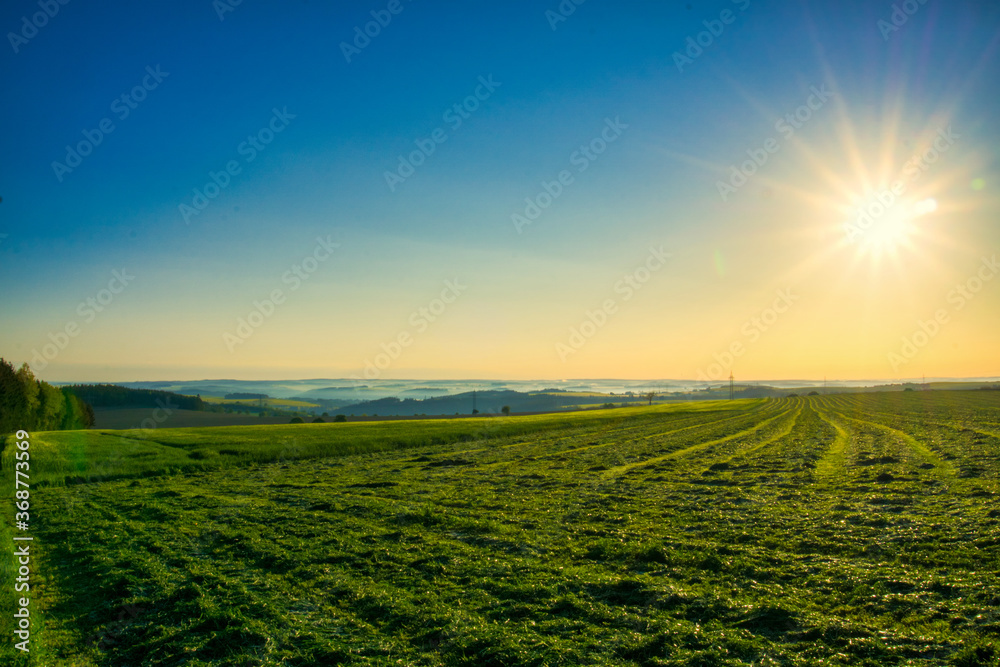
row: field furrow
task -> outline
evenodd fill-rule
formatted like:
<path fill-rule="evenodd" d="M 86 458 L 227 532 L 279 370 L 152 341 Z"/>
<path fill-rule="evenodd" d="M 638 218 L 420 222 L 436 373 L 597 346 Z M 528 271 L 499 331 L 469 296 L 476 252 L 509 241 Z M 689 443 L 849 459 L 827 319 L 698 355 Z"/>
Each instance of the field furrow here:
<path fill-rule="evenodd" d="M 834 413 L 836 417 L 858 425 L 855 431 L 859 438 L 854 444 L 850 463 L 855 466 L 862 465 L 887 465 L 917 467 L 923 469 L 931 469 L 948 476 L 953 476 L 955 472 L 950 465 L 939 457 L 923 443 L 903 431 L 893 427 L 857 417 L 847 416 L 842 413 Z M 879 437 L 880 434 L 888 437 Z"/>
<path fill-rule="evenodd" d="M 997 469 L 990 464 L 1000 458 L 1000 433 L 980 428 L 978 422 L 958 421 L 952 423 L 936 421 L 932 418 L 916 414 L 889 414 L 881 412 L 863 411 L 852 405 L 851 415 L 867 423 L 879 423 L 884 428 L 891 428 L 897 432 L 906 434 L 909 442 L 940 460 L 947 462 L 944 467 L 949 467 L 961 477 L 979 477 L 997 480 Z"/>
<path fill-rule="evenodd" d="M 773 431 L 783 428 L 782 420 L 791 416 L 790 421 L 794 422 L 793 410 L 789 408 L 759 421 L 748 427 L 725 436 L 709 440 L 702 440 L 690 445 L 656 456 L 618 465 L 605 471 L 603 477 L 610 478 L 620 476 L 636 469 L 649 467 L 663 469 L 671 467 L 664 464 L 675 459 L 690 457 L 711 458 L 717 457 L 726 451 L 738 451 L 742 448 L 752 447 L 759 443 L 761 437 L 770 437 Z"/>

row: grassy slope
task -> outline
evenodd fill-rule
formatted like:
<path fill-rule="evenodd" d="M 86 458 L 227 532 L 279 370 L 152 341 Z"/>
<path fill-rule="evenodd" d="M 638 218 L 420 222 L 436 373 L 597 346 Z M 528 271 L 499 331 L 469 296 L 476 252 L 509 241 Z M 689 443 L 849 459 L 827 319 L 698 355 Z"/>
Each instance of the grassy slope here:
<path fill-rule="evenodd" d="M 299 400 L 268 398 L 262 400 L 258 399 L 227 399 L 219 397 L 207 396 L 203 396 L 202 400 L 208 403 L 224 405 L 231 404 L 259 406 L 262 401 L 265 407 L 288 408 L 309 408 L 318 407 L 319 404 Z"/>
<path fill-rule="evenodd" d="M 657 409 L 489 421 L 486 433 L 458 420 L 412 430 L 425 422 L 330 425 L 326 431 L 301 427 L 219 431 L 158 431 L 157 440 L 180 453 L 234 447 L 280 457 L 291 437 L 309 459 L 255 465 L 251 454 L 228 460 L 241 467 L 43 489 L 37 493 L 45 543 L 46 664 L 256 665 L 365 664 L 473 665 L 554 664 L 662 665 L 789 664 L 996 664 L 988 646 L 1000 631 L 997 560 L 1000 538 L 995 499 L 1000 478 L 1000 397 L 984 394 L 892 394 L 771 401 L 723 413 Z M 104 652 L 86 645 L 95 632 L 106 639 Z M 49 446 L 80 446 L 45 435 Z M 345 456 L 361 445 L 382 451 Z M 342 426 L 373 427 L 329 436 Z M 151 468 L 116 466 L 135 475 Z"/>
<path fill-rule="evenodd" d="M 558 429 L 574 428 L 579 425 L 612 422 L 631 417 L 649 420 L 663 414 L 711 414 L 760 406 L 760 401 L 734 402 L 714 401 L 694 405 L 683 403 L 661 406 L 638 413 L 635 408 L 615 409 L 565 415 L 549 414 L 519 417 L 488 417 L 457 420 L 437 419 L 335 423 L 232 426 L 201 428 L 176 428 L 39 432 L 32 435 L 32 485 L 39 486 L 175 473 L 189 470 L 225 468 L 279 460 L 283 461 L 425 446 Z M 10 470 L 14 450 L 7 446 L 0 457 L 4 471 Z"/>
<path fill-rule="evenodd" d="M 289 424 L 289 416 L 271 417 L 260 417 L 255 413 L 229 412 L 215 412 L 175 409 L 165 416 L 157 411 L 156 415 L 164 420 L 158 423 L 153 420 L 153 411 L 148 408 L 95 408 L 95 429 L 127 429 L 140 427 L 145 422 L 147 426 L 152 425 L 158 428 L 180 428 L 249 425 Z"/>

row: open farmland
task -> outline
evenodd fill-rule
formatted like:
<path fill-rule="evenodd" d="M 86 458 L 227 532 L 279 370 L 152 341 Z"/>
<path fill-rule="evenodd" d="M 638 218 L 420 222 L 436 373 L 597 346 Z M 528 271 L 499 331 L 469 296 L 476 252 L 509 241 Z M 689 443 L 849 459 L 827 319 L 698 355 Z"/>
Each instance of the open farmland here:
<path fill-rule="evenodd" d="M 285 408 L 310 408 L 319 407 L 318 404 L 298 400 L 271 398 L 251 399 L 247 398 L 241 399 L 229 399 L 212 396 L 205 396 L 201 399 L 207 403 L 218 405 L 238 405 Z"/>
<path fill-rule="evenodd" d="M 660 406 L 529 417 L 161 430 L 41 433 L 32 435 L 33 523 L 38 574 L 36 664 L 83 665 L 938 665 L 995 665 L 1000 654 L 1000 507 L 1000 392 L 901 392 Z M 5 494 L 10 495 L 11 446 L 3 453 Z"/>

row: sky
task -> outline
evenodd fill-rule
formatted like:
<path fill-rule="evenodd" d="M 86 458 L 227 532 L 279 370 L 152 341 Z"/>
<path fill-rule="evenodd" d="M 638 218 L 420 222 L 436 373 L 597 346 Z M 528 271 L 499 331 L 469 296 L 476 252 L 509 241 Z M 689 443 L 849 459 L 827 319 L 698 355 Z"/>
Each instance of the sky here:
<path fill-rule="evenodd" d="M 404 0 L 336 3 L 212 0 L 143 3 L 15 0 L 0 8 L 4 132 L 0 134 L 0 355 L 51 382 L 219 378 L 646 378 L 724 379 L 981 377 L 1000 376 L 1000 168 L 1000 5 L 978 1 L 838 2 L 508 2 Z"/>

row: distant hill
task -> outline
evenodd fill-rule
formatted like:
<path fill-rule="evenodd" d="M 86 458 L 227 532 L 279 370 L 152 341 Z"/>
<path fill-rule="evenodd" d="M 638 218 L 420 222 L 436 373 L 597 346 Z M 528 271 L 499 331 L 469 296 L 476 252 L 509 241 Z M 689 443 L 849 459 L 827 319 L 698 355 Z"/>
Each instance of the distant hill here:
<path fill-rule="evenodd" d="M 95 408 L 120 407 L 138 407 L 153 408 L 166 406 L 172 409 L 205 410 L 205 403 L 197 396 L 187 396 L 167 391 L 146 389 L 136 389 L 110 384 L 95 384 L 93 385 L 70 385 L 65 388 Z"/>
<path fill-rule="evenodd" d="M 606 394 L 584 391 L 574 392 L 560 389 L 526 392 L 505 389 L 479 391 L 462 393 L 424 398 L 398 397 L 394 396 L 340 405 L 334 411 L 347 415 L 405 416 L 471 414 L 474 408 L 484 414 L 500 412 L 503 406 L 509 406 L 513 413 L 534 412 L 547 412 L 612 404 L 616 406 L 646 404 L 645 392 L 627 392 L 623 394 Z M 793 388 L 764 385 L 734 385 L 733 395 L 735 399 L 778 398 L 793 395 L 888 392 L 910 390 L 967 390 L 998 386 L 979 382 L 944 382 L 924 385 L 917 383 L 882 384 L 865 387 L 840 387 L 806 386 Z M 656 393 L 655 402 L 674 401 L 716 400 L 729 398 L 729 384 L 714 384 L 701 390 Z M 333 412 L 334 408 L 327 403 L 322 409 Z"/>
<path fill-rule="evenodd" d="M 471 414 L 474 408 L 483 414 L 500 413 L 504 406 L 509 406 L 512 412 L 548 412 L 587 406 L 598 406 L 607 401 L 619 405 L 623 402 L 637 404 L 641 401 L 637 395 L 609 397 L 582 395 L 576 396 L 553 392 L 520 392 L 512 390 L 489 390 L 465 393 L 421 399 L 389 397 L 342 406 L 337 411 L 347 415 L 366 415 L 394 416 Z"/>
<path fill-rule="evenodd" d="M 607 378 L 560 380 L 547 379 L 498 381 L 471 378 L 458 380 L 417 380 L 350 378 L 333 378 L 270 380 L 205 379 L 199 380 L 114 382 L 131 388 L 169 391 L 185 395 L 222 398 L 231 393 L 263 393 L 274 398 L 291 398 L 324 404 L 323 411 L 388 397 L 407 398 L 422 398 L 464 394 L 474 390 L 483 391 L 511 390 L 526 393 L 545 392 L 555 390 L 568 393 L 589 392 L 619 396 L 629 391 L 637 394 L 654 390 L 663 396 L 670 396 L 676 400 L 689 400 L 706 397 L 701 393 L 707 386 L 718 391 L 722 385 L 728 398 L 728 382 L 720 379 L 709 382 L 680 379 L 658 379 L 636 380 Z M 875 378 L 861 380 L 841 381 L 830 378 L 826 391 L 890 391 L 903 388 L 901 381 Z M 823 393 L 823 381 L 805 379 L 761 380 L 752 384 L 759 390 L 769 386 L 777 397 L 791 392 L 804 393 L 814 390 Z M 996 382 L 1000 377 L 958 378 L 930 377 L 926 380 L 933 389 L 957 388 L 964 384 L 972 388 Z M 737 383 L 748 387 L 750 378 L 738 378 Z M 921 384 L 910 379 L 909 387 Z"/>

